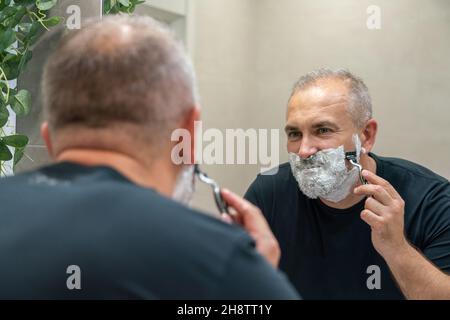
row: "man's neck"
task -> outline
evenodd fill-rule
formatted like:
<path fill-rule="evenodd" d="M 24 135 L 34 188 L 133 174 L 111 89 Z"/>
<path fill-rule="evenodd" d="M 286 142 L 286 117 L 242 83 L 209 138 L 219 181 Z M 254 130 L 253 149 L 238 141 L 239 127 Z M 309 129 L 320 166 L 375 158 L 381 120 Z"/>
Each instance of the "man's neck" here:
<path fill-rule="evenodd" d="M 152 160 L 151 164 L 123 153 L 113 151 L 89 149 L 77 148 L 67 149 L 58 154 L 56 158 L 56 162 L 71 162 L 87 166 L 108 166 L 114 169 L 136 184 L 147 188 L 151 188 L 164 195 L 171 196 L 176 179 L 176 174 L 170 174 L 174 171 L 166 162 L 156 159 Z"/>
<path fill-rule="evenodd" d="M 339 202 L 333 202 L 320 198 L 320 200 L 326 205 L 333 208 L 340 209 L 346 209 L 351 207 L 363 200 L 366 196 L 358 196 L 353 193 L 353 188 L 354 188 L 361 184 L 358 178 L 358 183 L 351 189 L 351 193 L 343 200 Z M 376 174 L 376 163 L 374 159 L 367 154 L 361 156 L 360 161 L 361 166 L 362 165 L 363 169 L 368 170 Z"/>

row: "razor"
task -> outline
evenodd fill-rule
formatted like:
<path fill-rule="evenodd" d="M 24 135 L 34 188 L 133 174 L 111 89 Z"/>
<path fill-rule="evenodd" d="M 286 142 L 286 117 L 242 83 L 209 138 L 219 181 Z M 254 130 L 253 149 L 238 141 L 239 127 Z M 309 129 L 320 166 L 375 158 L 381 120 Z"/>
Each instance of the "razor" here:
<path fill-rule="evenodd" d="M 356 151 L 350 151 L 352 152 L 347 152 L 345 153 L 345 157 L 352 165 L 358 169 L 359 173 L 359 177 L 361 184 L 368 184 L 367 180 L 362 176 L 362 171 L 363 169 L 360 163 L 358 162 L 357 157 Z"/>
<path fill-rule="evenodd" d="M 200 170 L 198 164 L 195 164 L 194 169 L 194 173 L 198 176 L 199 180 L 207 184 L 211 187 L 216 205 L 220 213 L 223 213 L 230 214 L 227 203 L 224 200 L 220 192 L 221 190 L 219 186 L 216 181 L 209 177 L 207 174 Z"/>

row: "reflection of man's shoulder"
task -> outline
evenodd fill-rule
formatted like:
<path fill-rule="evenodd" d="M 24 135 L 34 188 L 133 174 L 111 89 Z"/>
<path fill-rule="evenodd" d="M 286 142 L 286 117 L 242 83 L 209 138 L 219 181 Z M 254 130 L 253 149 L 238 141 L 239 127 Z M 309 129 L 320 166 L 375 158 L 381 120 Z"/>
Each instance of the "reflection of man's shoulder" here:
<path fill-rule="evenodd" d="M 297 186 L 295 179 L 292 174 L 290 164 L 287 162 L 280 165 L 262 173 L 258 174 L 256 181 L 255 180 L 258 190 L 258 191 L 271 194 L 274 192 L 278 194 L 288 192 L 293 188 L 296 190 Z"/>
<path fill-rule="evenodd" d="M 261 173 L 258 176 L 258 178 L 266 178 L 266 177 L 274 179 L 281 179 L 289 177 L 290 174 L 291 176 L 291 170 L 290 163 L 286 162 Z"/>
<path fill-rule="evenodd" d="M 418 179 L 431 182 L 438 183 L 448 183 L 448 180 L 436 173 L 422 165 L 405 159 L 394 157 L 388 157 L 376 156 L 378 162 L 382 164 L 383 168 L 383 175 L 402 175 L 408 173 L 408 176 L 412 179 Z"/>

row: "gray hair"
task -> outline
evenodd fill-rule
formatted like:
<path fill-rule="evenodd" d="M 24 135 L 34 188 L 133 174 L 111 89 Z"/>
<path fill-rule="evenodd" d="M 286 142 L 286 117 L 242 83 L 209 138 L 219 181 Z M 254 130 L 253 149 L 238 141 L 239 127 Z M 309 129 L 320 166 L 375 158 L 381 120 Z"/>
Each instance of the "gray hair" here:
<path fill-rule="evenodd" d="M 183 47 L 168 28 L 149 17 L 132 17 L 124 16 L 109 16 L 100 20 L 96 19 L 88 22 L 79 30 L 69 32 L 61 41 L 55 51 L 48 60 L 43 75 L 43 96 L 44 108 L 51 130 L 56 131 L 60 129 L 70 127 L 94 129 L 104 129 L 123 124 L 137 126 L 141 133 L 156 139 L 173 130 L 184 114 L 197 103 L 195 77 L 191 63 Z"/>
<path fill-rule="evenodd" d="M 372 118 L 372 104 L 368 89 L 362 79 L 354 75 L 347 70 L 341 69 L 334 70 L 325 68 L 321 68 L 310 72 L 300 78 L 294 86 L 291 97 L 297 93 L 297 92 L 317 83 L 319 80 L 323 79 L 338 78 L 349 83 L 349 102 L 347 109 L 354 123 L 357 128 L 362 128 L 367 121 Z"/>

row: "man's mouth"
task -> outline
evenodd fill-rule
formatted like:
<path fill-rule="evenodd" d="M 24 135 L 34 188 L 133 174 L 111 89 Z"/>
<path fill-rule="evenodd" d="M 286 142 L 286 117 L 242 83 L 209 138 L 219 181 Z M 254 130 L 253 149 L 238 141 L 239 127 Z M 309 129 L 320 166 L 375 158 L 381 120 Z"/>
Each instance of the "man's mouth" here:
<path fill-rule="evenodd" d="M 300 166 L 297 168 L 301 171 L 311 171 L 316 170 L 321 168 L 321 166 L 317 165 L 312 165 L 310 166 Z"/>

